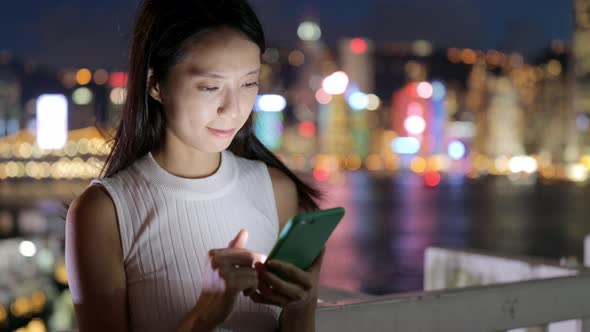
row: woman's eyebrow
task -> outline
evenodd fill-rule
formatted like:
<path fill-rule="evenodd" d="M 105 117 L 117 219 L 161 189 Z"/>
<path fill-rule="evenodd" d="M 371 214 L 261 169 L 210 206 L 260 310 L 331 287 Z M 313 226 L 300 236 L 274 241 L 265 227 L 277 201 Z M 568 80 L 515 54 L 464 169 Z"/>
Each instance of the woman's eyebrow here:
<path fill-rule="evenodd" d="M 213 78 L 217 78 L 222 79 L 227 77 L 219 73 L 213 72 L 204 71 L 194 67 L 189 69 L 189 75 L 194 76 L 206 77 Z M 247 76 L 260 73 L 260 68 L 257 68 L 257 69 L 250 71 L 243 76 Z"/>

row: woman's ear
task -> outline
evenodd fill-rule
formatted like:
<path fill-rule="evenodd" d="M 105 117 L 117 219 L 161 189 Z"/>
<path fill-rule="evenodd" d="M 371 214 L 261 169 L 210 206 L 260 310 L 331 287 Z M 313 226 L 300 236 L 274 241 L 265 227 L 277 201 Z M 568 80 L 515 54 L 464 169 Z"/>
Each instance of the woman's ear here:
<path fill-rule="evenodd" d="M 161 103 L 162 103 L 161 92 L 159 84 L 155 78 L 154 76 L 154 72 L 152 68 L 151 67 L 148 71 L 147 84 L 148 92 L 150 96 Z"/>

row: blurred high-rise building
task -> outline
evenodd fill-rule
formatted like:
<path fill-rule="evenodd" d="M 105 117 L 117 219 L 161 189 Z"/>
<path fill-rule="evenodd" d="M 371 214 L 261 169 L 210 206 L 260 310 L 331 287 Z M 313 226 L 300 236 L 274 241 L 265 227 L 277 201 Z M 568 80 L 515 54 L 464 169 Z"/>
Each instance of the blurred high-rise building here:
<path fill-rule="evenodd" d="M 574 0 L 575 20 L 573 39 L 573 49 L 572 54 L 573 62 L 572 83 L 573 102 L 570 123 L 576 130 L 570 131 L 581 133 L 568 141 L 573 142 L 568 144 L 569 150 L 565 159 L 573 159 L 582 153 L 589 153 L 590 141 L 588 126 L 580 126 L 580 123 L 587 123 L 590 112 L 590 0 Z M 578 146 L 584 150 L 574 149 L 575 146 Z"/>
<path fill-rule="evenodd" d="M 20 128 L 20 116 L 21 86 L 17 75 L 11 66 L 0 64 L 0 137 L 16 133 Z"/>

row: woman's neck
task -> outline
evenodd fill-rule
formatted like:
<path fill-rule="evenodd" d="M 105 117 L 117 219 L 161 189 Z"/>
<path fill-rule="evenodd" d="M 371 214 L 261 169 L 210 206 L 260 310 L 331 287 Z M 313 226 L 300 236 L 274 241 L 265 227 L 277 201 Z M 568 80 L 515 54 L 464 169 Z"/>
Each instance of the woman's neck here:
<path fill-rule="evenodd" d="M 216 172 L 220 165 L 221 159 L 221 152 L 209 153 L 200 151 L 183 143 L 175 137 L 168 137 L 172 135 L 167 135 L 165 142 L 161 147 L 152 151 L 152 156 L 161 167 L 168 172 L 178 177 L 194 179 L 199 178 L 204 178 L 210 176 Z"/>

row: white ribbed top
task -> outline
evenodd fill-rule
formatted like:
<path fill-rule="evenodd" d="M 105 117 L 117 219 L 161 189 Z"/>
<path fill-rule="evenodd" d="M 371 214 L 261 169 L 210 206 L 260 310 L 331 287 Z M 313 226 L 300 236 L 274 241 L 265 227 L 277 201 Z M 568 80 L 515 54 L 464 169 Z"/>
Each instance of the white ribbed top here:
<path fill-rule="evenodd" d="M 110 178 L 97 179 L 91 182 L 103 185 L 113 199 L 118 219 L 127 281 L 130 321 L 133 331 L 173 331 L 196 303 L 200 293 L 210 248 L 226 248 L 242 227 L 250 232 L 246 248 L 265 254 L 269 253 L 278 236 L 278 218 L 270 176 L 266 165 L 262 162 L 241 158 L 228 151 L 222 151 L 220 167 L 213 175 L 202 179 L 188 179 L 174 176 L 159 166 L 150 153 L 137 161 L 133 165 Z M 277 328 L 280 308 L 257 304 L 240 293 L 234 312 L 217 331 L 272 331 Z"/>

